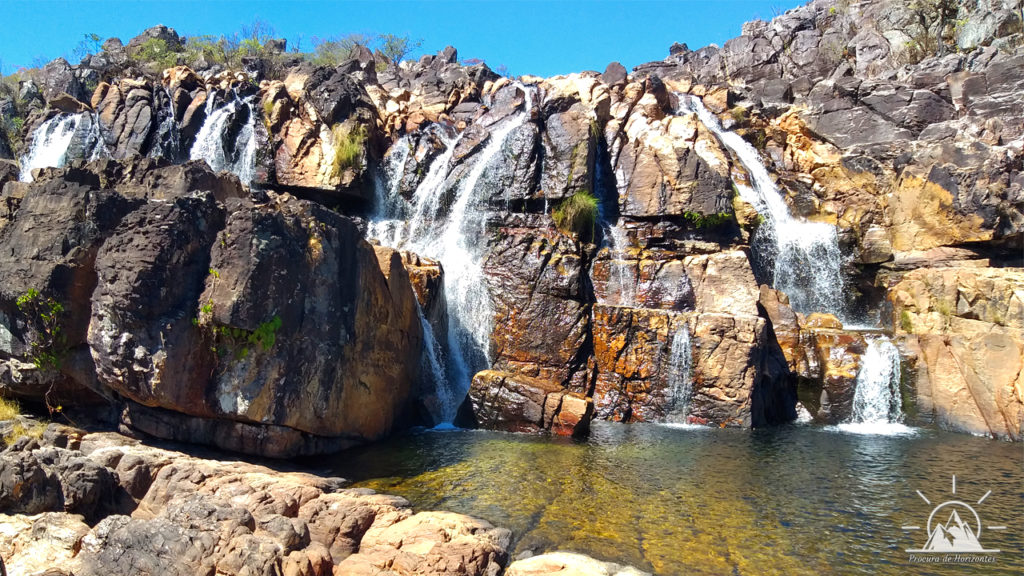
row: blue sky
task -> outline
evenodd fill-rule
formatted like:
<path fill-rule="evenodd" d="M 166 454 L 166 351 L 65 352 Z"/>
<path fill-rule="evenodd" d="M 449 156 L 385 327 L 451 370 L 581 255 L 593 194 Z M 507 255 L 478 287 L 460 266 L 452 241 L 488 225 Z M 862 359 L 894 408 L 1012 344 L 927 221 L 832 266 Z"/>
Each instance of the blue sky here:
<path fill-rule="evenodd" d="M 465 0 L 393 1 L 227 0 L 185 1 L 125 0 L 111 1 L 3 0 L 0 22 L 0 56 L 5 74 L 20 66 L 29 66 L 40 56 L 46 61 L 64 55 L 68 57 L 86 32 L 126 40 L 158 22 L 176 29 L 182 35 L 233 33 L 257 17 L 270 23 L 292 46 L 301 37 L 302 50 L 311 50 L 313 37 L 324 38 L 352 33 L 394 33 L 424 40 L 419 53 L 434 53 L 449 43 L 458 49 L 460 58 L 481 58 L 493 67 L 505 64 L 510 74 L 552 75 L 590 69 L 602 71 L 607 63 L 616 59 L 630 68 L 641 63 L 664 58 L 673 42 L 687 43 L 692 50 L 710 43 L 720 43 L 739 34 L 743 21 L 771 18 L 773 14 L 804 3 L 793 0 Z"/>

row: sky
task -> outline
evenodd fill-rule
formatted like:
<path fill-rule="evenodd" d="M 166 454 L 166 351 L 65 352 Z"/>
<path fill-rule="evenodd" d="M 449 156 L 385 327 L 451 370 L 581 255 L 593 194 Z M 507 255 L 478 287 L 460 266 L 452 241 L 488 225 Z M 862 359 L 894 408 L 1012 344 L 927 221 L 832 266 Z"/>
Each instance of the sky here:
<path fill-rule="evenodd" d="M 79 0 L 75 2 L 52 0 L 3 0 L 0 24 L 0 59 L 4 73 L 62 56 L 70 58 L 76 45 L 89 33 L 128 40 L 150 26 L 161 23 L 175 29 L 181 35 L 229 34 L 258 18 L 274 27 L 277 36 L 287 38 L 290 49 L 298 43 L 303 51 L 312 51 L 314 38 L 340 37 L 350 33 L 389 33 L 423 40 L 416 54 L 435 53 L 447 45 L 456 46 L 460 59 L 479 58 L 493 68 L 504 65 L 508 74 L 548 76 L 587 70 L 603 70 L 610 61 L 619 61 L 627 67 L 665 58 L 673 42 L 687 43 L 691 50 L 740 35 L 742 22 L 771 16 L 804 3 L 796 0 L 421 0 L 417 1 L 213 0 L 166 1 L 146 0 Z"/>

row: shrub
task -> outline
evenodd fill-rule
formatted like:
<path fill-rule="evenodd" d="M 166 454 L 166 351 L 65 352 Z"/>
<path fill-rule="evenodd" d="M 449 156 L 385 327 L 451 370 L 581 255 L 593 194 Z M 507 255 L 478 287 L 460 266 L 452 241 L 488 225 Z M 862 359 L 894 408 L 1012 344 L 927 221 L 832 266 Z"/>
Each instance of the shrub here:
<path fill-rule="evenodd" d="M 50 368 L 59 369 L 66 353 L 65 338 L 62 329 L 64 310 L 63 305 L 52 298 L 44 297 L 35 289 L 31 289 L 17 299 L 16 306 L 26 317 L 36 330 L 38 336 L 31 344 L 33 363 L 41 370 Z"/>
<path fill-rule="evenodd" d="M 342 37 L 335 37 L 323 39 L 317 37 L 313 37 L 314 51 L 307 59 L 318 66 L 334 67 L 349 59 L 359 46 L 368 47 L 373 41 L 373 37 L 362 34 L 349 34 Z"/>
<path fill-rule="evenodd" d="M 185 60 L 190 65 L 195 65 L 199 60 L 203 60 L 210 65 L 227 65 L 229 58 L 227 51 L 227 42 L 224 36 L 218 37 L 206 35 L 202 36 L 189 37 L 186 41 L 185 46 Z"/>
<path fill-rule="evenodd" d="M 141 44 L 132 57 L 137 61 L 144 64 L 150 64 L 159 68 L 164 69 L 175 66 L 177 63 L 178 54 L 171 50 L 163 39 L 157 38 L 150 38 Z"/>
<path fill-rule="evenodd" d="M 913 333 L 913 323 L 909 311 L 904 309 L 900 313 L 900 321 L 901 329 L 905 332 L 909 333 Z"/>
<path fill-rule="evenodd" d="M 413 40 L 406 36 L 399 36 L 391 34 L 383 34 L 378 37 L 378 41 L 380 45 L 380 51 L 389 62 L 396 66 L 412 52 L 419 48 L 423 40 Z"/>
<path fill-rule="evenodd" d="M 580 190 L 560 203 L 552 214 L 556 226 L 562 231 L 568 234 L 575 234 L 582 240 L 589 242 L 594 240 L 596 223 L 598 218 L 598 200 L 589 191 Z"/>
<path fill-rule="evenodd" d="M 743 124 L 747 121 L 748 117 L 748 112 L 746 108 L 741 106 L 734 106 L 729 112 L 732 119 L 736 124 Z"/>
<path fill-rule="evenodd" d="M 363 146 L 367 136 L 365 126 L 359 125 L 355 130 L 347 130 L 343 124 L 336 124 L 332 129 L 334 152 L 334 156 L 332 160 L 332 175 L 336 177 L 341 175 L 345 170 L 358 167 L 362 156 Z"/>
<path fill-rule="evenodd" d="M 687 211 L 682 214 L 684 219 L 692 223 L 695 228 L 700 229 L 714 228 L 722 225 L 732 220 L 734 216 L 729 212 L 723 212 L 707 215 L 702 214 L 698 212 Z"/>

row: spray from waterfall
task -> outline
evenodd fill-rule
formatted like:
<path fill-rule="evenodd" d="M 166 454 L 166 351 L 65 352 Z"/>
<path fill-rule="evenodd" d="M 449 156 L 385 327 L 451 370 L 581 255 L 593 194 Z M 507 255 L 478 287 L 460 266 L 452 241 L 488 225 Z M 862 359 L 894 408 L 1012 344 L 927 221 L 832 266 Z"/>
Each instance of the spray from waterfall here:
<path fill-rule="evenodd" d="M 884 336 L 869 337 L 867 349 L 861 359 L 861 366 L 857 376 L 852 411 L 849 421 L 839 425 L 839 429 L 850 432 L 869 434 L 901 434 L 912 433 L 912 429 L 902 425 L 903 416 L 900 390 L 901 372 L 899 351 L 890 339 Z"/>
<path fill-rule="evenodd" d="M 409 250 L 441 262 L 443 267 L 448 318 L 447 348 L 443 355 L 448 388 L 448 403 L 442 411 L 441 423 L 453 421 L 459 405 L 467 392 L 472 374 L 490 364 L 489 352 L 490 336 L 494 314 L 482 267 L 483 249 L 486 245 L 487 183 L 481 179 L 486 169 L 501 152 L 509 135 L 529 120 L 534 95 L 531 87 L 519 86 L 526 94 L 524 109 L 491 128 L 488 140 L 465 176 L 452 189 L 448 177 L 452 168 L 455 148 L 462 136 L 451 136 L 443 127 L 435 127 L 433 135 L 446 147 L 431 163 L 426 175 L 408 201 L 401 197 L 399 183 L 405 163 L 412 151 L 409 140 L 400 141 L 388 156 L 383 170 L 385 179 L 378 187 L 378 211 L 367 234 L 392 247 Z"/>
<path fill-rule="evenodd" d="M 801 313 L 820 312 L 832 313 L 841 319 L 845 316 L 844 284 L 841 272 L 841 255 L 835 226 L 821 222 L 812 222 L 796 218 L 791 215 L 779 189 L 771 178 L 756 149 L 737 134 L 723 129 L 717 119 L 698 98 L 680 93 L 679 98 L 681 111 L 696 114 L 700 120 L 741 163 L 749 176 L 749 183 L 734 179 L 734 183 L 742 199 L 753 206 L 764 219 L 752 242 L 757 256 L 765 269 L 771 272 L 774 287 L 788 294 L 793 309 Z"/>
<path fill-rule="evenodd" d="M 74 157 L 76 149 L 81 157 L 92 159 L 96 149 L 102 150 L 99 141 L 98 124 L 90 113 L 84 112 L 75 114 L 60 114 L 45 121 L 34 131 L 28 150 L 20 161 L 20 181 L 29 182 L 33 181 L 32 170 L 37 168 L 54 167 L 58 168 L 65 166 L 70 157 Z"/>
<path fill-rule="evenodd" d="M 253 106 L 256 96 L 249 96 L 241 100 L 237 95 L 225 105 L 217 107 L 212 93 L 207 101 L 206 118 L 196 137 L 195 142 L 190 152 L 190 160 L 205 160 L 214 171 L 230 171 L 239 177 L 243 184 L 249 185 L 255 178 L 255 162 L 256 148 L 255 129 L 256 113 Z M 242 123 L 234 139 L 226 137 L 231 127 L 238 122 Z"/>
<path fill-rule="evenodd" d="M 670 407 L 667 413 L 666 421 L 676 423 L 686 423 L 689 414 L 692 397 L 692 348 L 691 339 L 688 327 L 683 323 L 673 335 L 670 350 L 668 366 L 668 387 L 670 395 Z"/>

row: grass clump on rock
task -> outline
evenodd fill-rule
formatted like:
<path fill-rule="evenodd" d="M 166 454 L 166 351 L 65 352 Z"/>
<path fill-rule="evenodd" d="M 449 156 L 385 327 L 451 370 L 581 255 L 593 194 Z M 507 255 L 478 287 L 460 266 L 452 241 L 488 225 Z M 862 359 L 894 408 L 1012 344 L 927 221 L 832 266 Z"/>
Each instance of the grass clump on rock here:
<path fill-rule="evenodd" d="M 334 145 L 334 156 L 332 160 L 332 176 L 340 176 L 346 169 L 358 167 L 361 160 L 364 143 L 367 137 L 365 126 L 361 125 L 351 130 L 345 128 L 343 124 L 338 124 L 332 129 Z"/>
<path fill-rule="evenodd" d="M 556 225 L 560 230 L 568 234 L 575 234 L 582 240 L 590 242 L 594 239 L 596 223 L 598 218 L 598 199 L 588 191 L 580 190 L 559 204 L 552 215 Z"/>
<path fill-rule="evenodd" d="M 20 404 L 13 400 L 0 397 L 0 424 L 0 445 L 8 446 L 24 437 L 41 438 L 46 428 L 46 423 L 22 416 Z"/>

